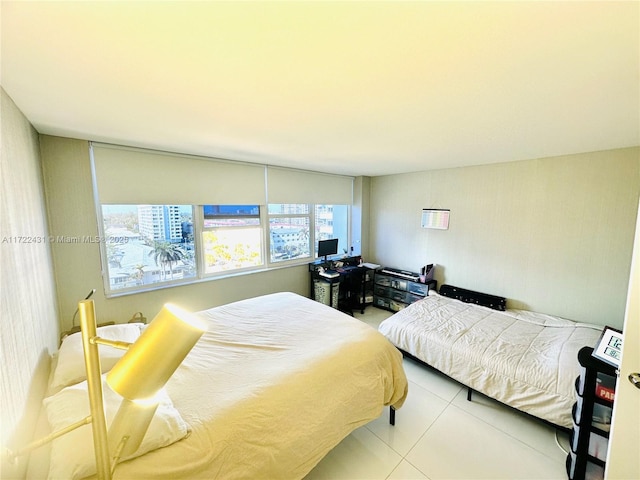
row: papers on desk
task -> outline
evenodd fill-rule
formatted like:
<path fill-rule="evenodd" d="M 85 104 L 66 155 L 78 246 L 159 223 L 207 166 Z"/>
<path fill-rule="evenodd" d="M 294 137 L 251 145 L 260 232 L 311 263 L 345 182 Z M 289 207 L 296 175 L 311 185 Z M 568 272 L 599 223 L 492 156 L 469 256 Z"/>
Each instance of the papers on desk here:
<path fill-rule="evenodd" d="M 334 270 L 325 270 L 319 272 L 319 275 L 324 277 L 327 278 L 335 278 L 340 276 L 339 272 L 338 272 Z"/>
<path fill-rule="evenodd" d="M 380 265 L 372 263 L 362 263 L 361 266 L 366 268 L 373 269 L 377 269 L 381 267 Z"/>

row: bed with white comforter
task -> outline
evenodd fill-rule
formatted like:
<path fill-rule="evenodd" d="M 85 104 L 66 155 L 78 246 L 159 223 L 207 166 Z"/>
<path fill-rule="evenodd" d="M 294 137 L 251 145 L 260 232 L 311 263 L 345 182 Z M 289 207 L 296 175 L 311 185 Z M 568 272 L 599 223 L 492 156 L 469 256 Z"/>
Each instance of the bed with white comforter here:
<path fill-rule="evenodd" d="M 144 440 L 155 442 L 148 453 L 118 465 L 113 479 L 178 479 L 182 478 L 223 479 L 298 479 L 304 477 L 331 449 L 356 428 L 381 415 L 385 405 L 401 406 L 407 393 L 408 383 L 403 369 L 401 353 L 375 329 L 334 309 L 295 294 L 282 292 L 237 302 L 196 313 L 207 323 L 208 329 L 166 385 L 167 402 L 160 407 Z M 76 417 L 83 418 L 88 410 L 86 391 L 76 374 L 83 371 L 82 358 L 77 349 L 79 342 L 71 336 L 63 344 L 53 376 L 55 383 L 44 402 L 49 425 L 62 424 Z M 32 478 L 76 478 L 86 476 L 94 466 L 90 426 L 85 426 L 53 442 L 49 459 L 36 460 L 29 472 Z M 131 324 L 100 328 L 97 334 L 106 338 L 111 327 L 113 335 L 140 335 Z M 103 371 L 107 371 L 120 354 L 105 346 L 101 351 Z M 162 422 L 154 426 L 159 411 L 163 411 Z M 107 404 L 112 401 L 112 392 L 105 392 Z M 107 405 L 107 421 L 112 416 Z"/>
<path fill-rule="evenodd" d="M 397 347 L 469 387 L 508 405 L 562 427 L 570 428 L 572 424 L 571 410 L 575 400 L 575 380 L 579 373 L 577 353 L 584 346 L 594 346 L 603 327 L 523 310 L 511 310 L 501 311 L 443 296 L 430 290 L 428 297 L 411 305 L 395 314 L 380 324 L 379 331 Z"/>

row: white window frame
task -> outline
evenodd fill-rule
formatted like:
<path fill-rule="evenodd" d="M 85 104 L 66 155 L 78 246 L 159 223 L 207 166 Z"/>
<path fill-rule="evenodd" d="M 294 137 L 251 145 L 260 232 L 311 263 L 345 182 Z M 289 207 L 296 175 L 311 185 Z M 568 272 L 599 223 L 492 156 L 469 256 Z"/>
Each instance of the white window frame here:
<path fill-rule="evenodd" d="M 111 289 L 106 246 L 104 242 L 100 242 L 100 254 L 102 265 L 102 276 L 105 295 L 108 298 L 147 292 L 162 289 L 231 277 L 237 275 L 245 275 L 270 270 L 305 265 L 317 260 L 316 253 L 317 242 L 316 238 L 315 217 L 316 204 L 310 203 L 300 203 L 308 206 L 309 214 L 298 214 L 286 213 L 269 215 L 269 205 L 260 205 L 260 227 L 262 231 L 262 254 L 263 263 L 258 266 L 236 269 L 219 272 L 205 273 L 205 266 L 203 242 L 204 222 L 204 205 L 191 204 L 193 215 L 193 229 L 195 256 L 196 275 L 185 279 L 178 279 L 119 289 Z M 273 262 L 271 260 L 271 248 L 270 219 L 278 216 L 288 218 L 294 217 L 309 218 L 309 256 Z M 105 238 L 104 219 L 102 213 L 102 204 L 97 204 L 98 231 L 101 238 Z M 351 245 L 352 233 L 351 217 L 353 205 L 347 203 L 347 242 Z M 336 255 L 341 257 L 341 251 Z M 325 202 L 321 204 L 330 204 Z"/>
<path fill-rule="evenodd" d="M 196 243 L 196 237 L 194 232 L 194 239 L 196 274 L 187 278 L 166 280 L 161 282 L 157 282 L 130 287 L 116 289 L 112 289 L 110 279 L 106 236 L 104 225 L 104 219 L 102 211 L 103 204 L 99 204 L 97 210 L 97 214 L 99 238 L 101 266 L 101 273 L 105 295 L 108 298 L 151 291 L 194 283 L 201 279 L 200 273 L 201 269 L 199 263 L 198 247 Z M 196 227 L 195 218 L 198 210 L 196 205 L 190 205 L 192 209 L 192 218 L 194 225 L 194 231 Z M 138 206 L 136 204 L 121 204 L 126 205 Z"/>

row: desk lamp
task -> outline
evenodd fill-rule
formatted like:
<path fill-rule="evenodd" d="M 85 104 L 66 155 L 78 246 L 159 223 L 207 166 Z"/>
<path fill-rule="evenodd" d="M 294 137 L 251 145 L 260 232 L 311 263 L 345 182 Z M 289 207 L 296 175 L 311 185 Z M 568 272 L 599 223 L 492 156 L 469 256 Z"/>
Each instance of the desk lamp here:
<path fill-rule="evenodd" d="M 134 344 L 98 338 L 93 300 L 82 300 L 78 305 L 87 379 L 90 413 L 88 417 L 32 443 L 18 451 L 9 454 L 13 458 L 26 453 L 86 424 L 92 425 L 98 480 L 110 480 L 119 460 L 134 453 L 140 445 L 156 410 L 159 401 L 154 398 L 172 375 L 205 331 L 205 324 L 191 314 L 171 304 L 166 304 Z M 109 387 L 124 398 L 109 429 L 107 430 L 104 406 L 100 359 L 97 345 L 105 345 L 128 350 L 106 376 Z"/>

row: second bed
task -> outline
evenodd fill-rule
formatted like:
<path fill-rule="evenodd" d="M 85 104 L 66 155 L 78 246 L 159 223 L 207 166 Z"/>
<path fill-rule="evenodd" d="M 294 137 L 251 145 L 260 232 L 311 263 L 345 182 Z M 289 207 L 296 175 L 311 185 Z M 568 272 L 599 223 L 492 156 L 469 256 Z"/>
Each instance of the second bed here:
<path fill-rule="evenodd" d="M 505 404 L 564 428 L 571 428 L 573 422 L 571 412 L 575 399 L 575 381 L 580 372 L 576 354 L 584 346 L 594 346 L 603 327 L 595 325 L 580 323 L 554 316 L 522 310 L 506 310 L 505 299 L 444 285 L 439 290 L 447 296 L 430 291 L 428 297 L 398 312 L 380 324 L 379 331 L 401 350 L 467 386 Z"/>

